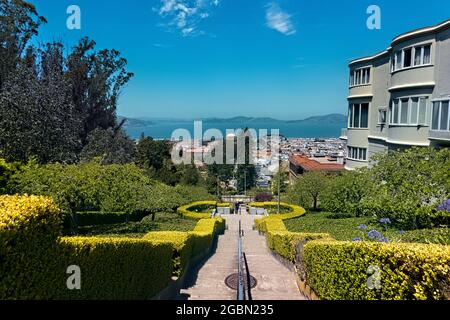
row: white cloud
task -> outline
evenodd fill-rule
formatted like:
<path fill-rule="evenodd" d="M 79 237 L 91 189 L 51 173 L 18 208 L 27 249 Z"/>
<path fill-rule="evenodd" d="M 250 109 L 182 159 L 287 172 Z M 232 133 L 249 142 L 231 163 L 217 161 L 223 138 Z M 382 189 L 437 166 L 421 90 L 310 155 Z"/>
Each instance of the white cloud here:
<path fill-rule="evenodd" d="M 267 6 L 266 13 L 266 25 L 270 28 L 275 30 L 285 35 L 293 35 L 296 33 L 296 29 L 294 25 L 291 20 L 291 15 L 281 10 L 281 9 L 278 3 L 272 2 Z"/>
<path fill-rule="evenodd" d="M 169 21 L 162 24 L 172 30 L 177 30 L 183 36 L 190 36 L 204 33 L 198 28 L 199 22 L 209 17 L 210 17 L 212 9 L 220 4 L 220 0 L 160 0 L 160 6 L 154 9 L 160 16 L 160 17 Z"/>

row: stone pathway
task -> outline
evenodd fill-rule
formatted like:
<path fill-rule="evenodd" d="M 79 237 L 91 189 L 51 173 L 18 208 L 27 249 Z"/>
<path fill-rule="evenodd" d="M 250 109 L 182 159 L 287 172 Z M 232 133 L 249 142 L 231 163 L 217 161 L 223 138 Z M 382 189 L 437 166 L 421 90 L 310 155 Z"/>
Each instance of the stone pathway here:
<path fill-rule="evenodd" d="M 239 220 L 241 220 L 241 225 L 244 232 L 243 243 L 243 249 L 247 258 L 250 274 L 257 279 L 258 284 L 252 291 L 253 300 L 302 300 L 306 299 L 299 291 L 296 282 L 296 275 L 287 268 L 272 255 L 267 247 L 265 237 L 253 229 L 254 217 L 243 212 L 243 215 L 234 215 L 224 216 L 227 222 L 228 229 L 224 235 L 219 236 L 216 250 L 199 268 L 198 273 L 192 275 L 187 289 L 182 290 L 183 297 L 192 300 L 236 300 L 236 291 L 228 288 L 223 281 L 229 275 L 237 272 L 237 239 Z"/>

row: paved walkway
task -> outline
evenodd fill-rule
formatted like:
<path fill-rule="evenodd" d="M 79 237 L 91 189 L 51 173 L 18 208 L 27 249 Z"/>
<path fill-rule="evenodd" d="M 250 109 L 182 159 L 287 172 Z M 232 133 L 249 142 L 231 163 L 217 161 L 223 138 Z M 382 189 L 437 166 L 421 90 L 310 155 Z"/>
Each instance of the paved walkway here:
<path fill-rule="evenodd" d="M 228 288 L 223 281 L 229 275 L 237 272 L 237 237 L 239 220 L 241 220 L 241 225 L 244 232 L 243 243 L 243 248 L 247 258 L 250 274 L 257 279 L 258 284 L 252 291 L 253 300 L 302 300 L 306 298 L 300 293 L 296 284 L 296 275 L 274 258 L 267 247 L 265 238 L 253 229 L 254 217 L 244 213 L 240 215 L 223 216 L 227 222 L 228 229 L 224 235 L 219 236 L 216 250 L 200 267 L 197 274 L 193 275 L 187 288 L 182 291 L 184 297 L 190 300 L 236 300 L 236 291 Z"/>

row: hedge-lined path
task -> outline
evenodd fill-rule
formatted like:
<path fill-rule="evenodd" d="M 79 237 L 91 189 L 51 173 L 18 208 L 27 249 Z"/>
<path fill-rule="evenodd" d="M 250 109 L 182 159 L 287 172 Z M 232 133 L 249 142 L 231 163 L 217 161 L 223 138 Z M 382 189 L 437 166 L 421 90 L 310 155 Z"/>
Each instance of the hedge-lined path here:
<path fill-rule="evenodd" d="M 193 300 L 236 300 L 236 291 L 230 289 L 225 285 L 224 281 L 227 276 L 237 272 L 237 239 L 239 220 L 241 220 L 241 225 L 244 232 L 243 243 L 251 275 L 257 279 L 258 284 L 252 291 L 253 300 L 302 300 L 306 299 L 299 291 L 296 282 L 296 275 L 286 267 L 272 255 L 266 243 L 265 236 L 259 235 L 258 231 L 253 230 L 254 221 L 254 217 L 248 214 L 243 210 L 242 215 L 237 215 L 223 216 L 227 222 L 228 230 L 226 230 L 224 235 L 219 236 L 216 250 L 200 269 L 193 285 L 183 292 L 189 295 L 188 299 Z"/>

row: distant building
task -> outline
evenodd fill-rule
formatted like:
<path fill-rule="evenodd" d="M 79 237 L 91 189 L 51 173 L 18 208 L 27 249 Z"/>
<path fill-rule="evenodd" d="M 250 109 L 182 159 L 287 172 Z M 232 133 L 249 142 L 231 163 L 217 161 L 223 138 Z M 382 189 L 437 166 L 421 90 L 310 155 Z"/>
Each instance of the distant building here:
<path fill-rule="evenodd" d="M 309 158 L 305 156 L 301 155 L 292 155 L 289 159 L 289 173 L 291 182 L 300 176 L 307 172 L 318 171 L 328 173 L 338 173 L 344 170 L 345 168 L 343 164 L 336 163 L 336 161 L 331 160 L 331 161 L 327 158 Z"/>
<path fill-rule="evenodd" d="M 385 151 L 420 146 L 450 147 L 450 141 L 450 19 L 437 25 L 405 33 L 395 38 L 386 50 L 373 56 L 357 59 L 350 62 L 350 85 L 348 121 L 348 128 L 343 130 L 341 139 L 347 141 L 347 151 L 346 168 L 350 170 L 368 166 L 370 158 L 377 153 Z"/>

